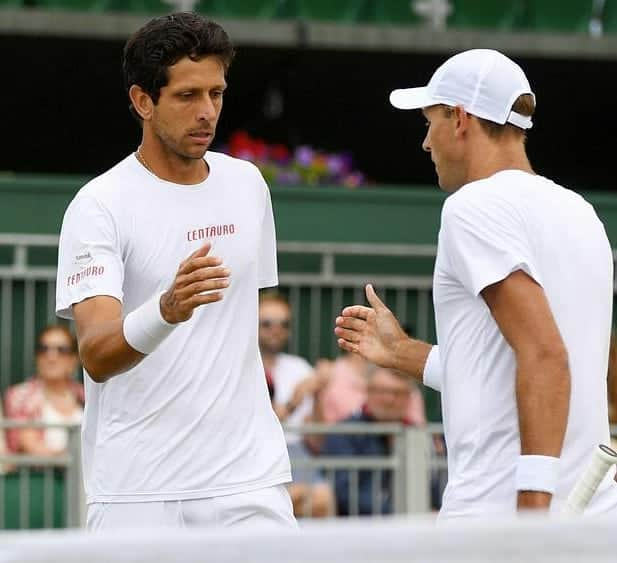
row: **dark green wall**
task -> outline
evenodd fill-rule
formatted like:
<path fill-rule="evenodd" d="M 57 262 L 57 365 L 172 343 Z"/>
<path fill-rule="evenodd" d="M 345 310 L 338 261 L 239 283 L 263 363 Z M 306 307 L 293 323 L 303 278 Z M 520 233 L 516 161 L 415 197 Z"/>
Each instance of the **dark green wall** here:
<path fill-rule="evenodd" d="M 354 190 L 332 187 L 307 188 L 289 187 L 271 188 L 276 217 L 279 240 L 422 243 L 436 243 L 440 209 L 445 195 L 436 188 L 415 186 L 407 188 L 393 188 L 383 187 Z M 0 232 L 33 233 L 58 233 L 64 210 L 73 195 L 87 179 L 78 177 L 20 175 L 0 174 Z M 604 223 L 613 246 L 617 246 L 617 195 L 586 193 L 586 197 L 593 204 Z"/>
<path fill-rule="evenodd" d="M 431 243 L 435 241 L 440 207 L 443 197 L 439 190 L 431 188 L 381 188 L 354 190 L 331 187 L 309 188 L 286 187 L 280 188 L 273 187 L 272 194 L 276 215 L 278 235 L 281 240 L 400 242 Z M 63 212 L 73 195 L 87 179 L 76 177 L 2 175 L 0 179 L 0 232 L 31 233 L 59 233 Z"/>

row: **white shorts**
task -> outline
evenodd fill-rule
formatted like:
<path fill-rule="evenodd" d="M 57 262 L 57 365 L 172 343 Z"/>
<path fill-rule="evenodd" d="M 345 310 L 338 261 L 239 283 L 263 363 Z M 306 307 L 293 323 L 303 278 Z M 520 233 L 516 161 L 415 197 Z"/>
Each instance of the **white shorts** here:
<path fill-rule="evenodd" d="M 222 528 L 229 527 L 260 527 L 297 528 L 297 523 L 293 514 L 293 507 L 285 485 L 278 485 L 249 492 L 201 499 L 120 503 L 93 503 L 88 506 L 86 528 L 91 531 L 122 528 L 140 528 L 163 527 L 173 528 L 204 527 Z"/>

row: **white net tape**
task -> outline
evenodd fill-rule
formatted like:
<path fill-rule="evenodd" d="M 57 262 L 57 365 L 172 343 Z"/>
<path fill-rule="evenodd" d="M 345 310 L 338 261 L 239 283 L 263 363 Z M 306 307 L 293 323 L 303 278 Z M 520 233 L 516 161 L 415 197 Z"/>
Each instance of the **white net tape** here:
<path fill-rule="evenodd" d="M 0 562 L 5 563 L 168 563 L 190 563 L 197 562 L 220 563 L 435 563 L 456 562 L 493 563 L 504 562 L 615 563 L 617 559 L 617 523 L 614 519 L 553 519 L 529 517 L 507 521 L 469 521 L 452 524 L 437 525 L 426 519 L 379 519 L 355 521 L 337 521 L 304 524 L 298 532 L 263 530 L 126 530 L 89 535 L 81 531 L 0 533 Z"/>

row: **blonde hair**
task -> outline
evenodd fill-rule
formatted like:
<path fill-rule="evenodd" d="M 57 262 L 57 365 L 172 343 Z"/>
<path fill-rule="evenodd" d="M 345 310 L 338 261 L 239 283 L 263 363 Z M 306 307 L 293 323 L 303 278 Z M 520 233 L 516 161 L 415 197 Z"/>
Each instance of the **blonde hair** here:
<path fill-rule="evenodd" d="M 509 123 L 504 124 L 500 124 L 481 118 L 477 118 L 481 126 L 486 133 L 492 138 L 496 139 L 501 137 L 508 132 L 524 138 L 526 137 L 526 131 L 516 126 Z M 532 117 L 535 110 L 535 103 L 533 95 L 529 94 L 522 94 L 517 98 L 512 106 L 513 111 L 527 117 Z"/>

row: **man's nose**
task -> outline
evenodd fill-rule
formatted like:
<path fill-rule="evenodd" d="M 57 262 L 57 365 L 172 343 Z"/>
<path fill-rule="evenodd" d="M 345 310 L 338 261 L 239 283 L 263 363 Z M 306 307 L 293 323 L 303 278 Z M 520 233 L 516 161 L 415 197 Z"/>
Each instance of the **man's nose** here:
<path fill-rule="evenodd" d="M 205 121 L 209 122 L 214 120 L 216 116 L 216 109 L 212 100 L 210 96 L 205 95 L 201 103 L 199 108 L 198 119 L 201 121 Z"/>

